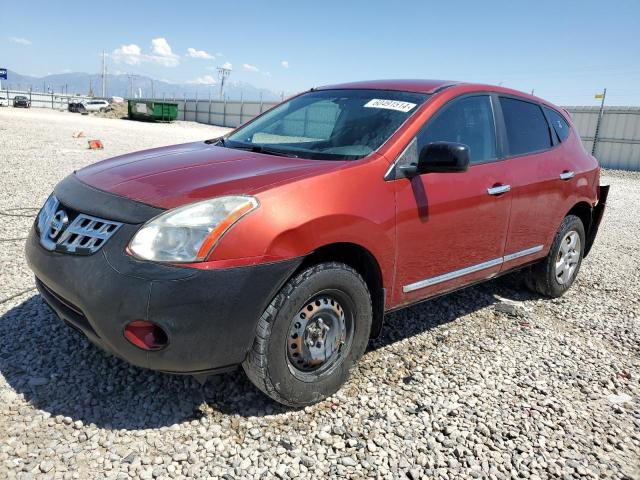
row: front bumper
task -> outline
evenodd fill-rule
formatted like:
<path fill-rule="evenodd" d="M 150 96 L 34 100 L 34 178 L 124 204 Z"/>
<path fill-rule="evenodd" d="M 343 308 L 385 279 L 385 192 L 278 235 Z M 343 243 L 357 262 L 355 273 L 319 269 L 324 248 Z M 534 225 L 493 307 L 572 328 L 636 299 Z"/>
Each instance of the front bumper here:
<path fill-rule="evenodd" d="M 125 224 L 98 252 L 87 256 L 59 253 L 46 250 L 41 246 L 34 224 L 26 244 L 26 255 L 29 266 L 35 274 L 37 286 L 43 298 L 61 319 L 82 332 L 97 346 L 140 367 L 176 373 L 205 373 L 224 370 L 242 362 L 252 345 L 259 317 L 280 288 L 299 265 L 302 259 L 244 267 L 210 270 L 171 266 L 137 260 L 125 253 L 126 245 L 140 225 Z M 127 323 L 139 319 L 152 321 L 164 329 L 169 339 L 168 345 L 160 351 L 145 351 L 131 344 L 123 335 Z"/>

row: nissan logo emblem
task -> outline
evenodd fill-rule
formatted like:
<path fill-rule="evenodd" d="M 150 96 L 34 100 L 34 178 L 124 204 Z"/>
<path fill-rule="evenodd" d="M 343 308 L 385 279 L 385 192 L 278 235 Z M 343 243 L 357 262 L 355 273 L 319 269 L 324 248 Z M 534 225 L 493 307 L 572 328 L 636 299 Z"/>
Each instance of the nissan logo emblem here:
<path fill-rule="evenodd" d="M 54 240 L 58 237 L 61 232 L 65 229 L 69 222 L 68 216 L 64 210 L 58 210 L 55 214 L 51 221 L 48 234 L 51 239 Z"/>

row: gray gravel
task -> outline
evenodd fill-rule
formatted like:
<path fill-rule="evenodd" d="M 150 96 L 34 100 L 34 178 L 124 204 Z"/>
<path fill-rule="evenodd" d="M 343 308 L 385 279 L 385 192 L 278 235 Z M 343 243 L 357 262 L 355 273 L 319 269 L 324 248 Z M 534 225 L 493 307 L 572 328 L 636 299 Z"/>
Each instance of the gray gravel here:
<path fill-rule="evenodd" d="M 156 373 L 136 368 L 105 354 L 56 319 L 33 291 L 33 281 L 23 259 L 23 241 L 0 242 L 0 478 L 257 478 L 476 478 L 640 478 L 640 173 L 606 172 L 605 179 L 612 184 L 610 203 L 599 238 L 574 287 L 561 300 L 543 300 L 521 289 L 514 275 L 388 315 L 383 337 L 373 342 L 349 383 L 331 399 L 303 410 L 290 410 L 273 403 L 255 390 L 240 371 L 213 378 L 203 387 L 189 378 Z M 2 239 L 25 237 L 33 215 L 56 183 L 72 170 L 109 156 L 147 147 L 217 136 L 223 130 L 194 124 L 157 125 L 80 116 L 67 113 L 0 109 L 0 202 Z M 78 129 L 106 143 L 104 151 L 86 151 L 86 139 L 71 138 Z"/>

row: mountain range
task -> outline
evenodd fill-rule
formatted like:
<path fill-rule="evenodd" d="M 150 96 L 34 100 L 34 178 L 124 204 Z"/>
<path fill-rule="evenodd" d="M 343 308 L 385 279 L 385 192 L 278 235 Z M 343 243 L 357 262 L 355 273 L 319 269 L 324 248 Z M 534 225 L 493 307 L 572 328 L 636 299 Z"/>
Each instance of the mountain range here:
<path fill-rule="evenodd" d="M 181 98 L 185 97 L 190 98 L 206 98 L 219 99 L 219 85 L 210 85 L 191 83 L 172 83 L 140 75 L 130 76 L 126 74 L 107 74 L 107 86 L 106 97 L 117 96 L 126 98 L 133 97 Z M 95 96 L 101 96 L 101 75 L 76 72 L 53 74 L 41 77 L 22 75 L 8 69 L 8 80 L 0 80 L 2 84 L 2 89 L 29 90 L 36 92 L 49 92 L 87 95 L 91 89 Z M 224 88 L 225 97 L 229 100 L 238 100 L 242 98 L 249 101 L 256 101 L 261 99 L 265 101 L 281 100 L 281 95 L 267 89 L 260 88 L 245 82 L 226 80 Z"/>

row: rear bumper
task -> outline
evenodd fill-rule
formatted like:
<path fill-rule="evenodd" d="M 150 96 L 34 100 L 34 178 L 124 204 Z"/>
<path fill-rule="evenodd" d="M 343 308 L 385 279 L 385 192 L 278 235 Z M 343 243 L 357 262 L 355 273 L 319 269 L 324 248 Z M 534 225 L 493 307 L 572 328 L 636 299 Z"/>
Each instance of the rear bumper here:
<path fill-rule="evenodd" d="M 125 253 L 125 245 L 139 226 L 126 224 L 101 250 L 90 256 L 71 255 L 51 252 L 41 247 L 34 226 L 27 240 L 26 253 L 28 264 L 35 274 L 37 286 L 44 300 L 62 320 L 80 331 L 97 346 L 140 367 L 176 373 L 208 373 L 227 369 L 243 361 L 252 344 L 258 319 L 273 297 L 301 262 L 297 259 L 255 266 L 213 270 L 203 270 L 156 264 L 136 260 Z M 127 322 L 140 319 L 152 321 L 164 329 L 170 339 L 168 345 L 160 351 L 145 351 L 129 343 L 123 333 Z"/>
<path fill-rule="evenodd" d="M 593 209 L 591 226 L 587 235 L 584 255 L 586 258 L 592 247 L 598 232 L 600 224 L 602 220 L 606 206 L 610 185 L 601 185 L 599 188 L 598 203 Z"/>

